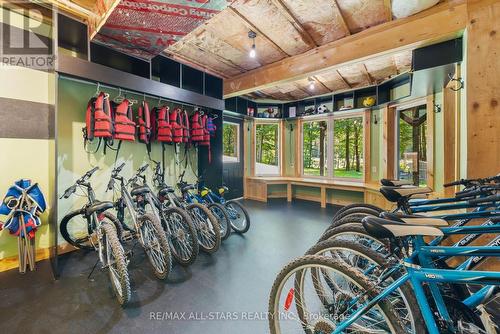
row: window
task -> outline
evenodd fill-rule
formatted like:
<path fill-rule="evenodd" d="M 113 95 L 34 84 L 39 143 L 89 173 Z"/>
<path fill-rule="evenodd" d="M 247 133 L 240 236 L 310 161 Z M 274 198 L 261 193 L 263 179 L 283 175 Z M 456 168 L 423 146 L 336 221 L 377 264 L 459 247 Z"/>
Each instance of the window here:
<path fill-rule="evenodd" d="M 302 141 L 303 155 L 303 175 L 314 176 L 328 176 L 327 167 L 327 147 L 328 139 L 327 130 L 328 130 L 327 121 L 312 121 L 303 123 Z"/>
<path fill-rule="evenodd" d="M 280 175 L 280 165 L 279 161 L 280 157 L 279 152 L 279 142 L 280 136 L 278 123 L 263 123 L 259 124 L 256 124 L 255 143 L 255 175 Z"/>
<path fill-rule="evenodd" d="M 363 170 L 364 166 L 363 155 L 364 150 L 363 145 L 364 140 L 363 135 L 363 117 L 358 117 L 340 118 L 334 120 L 334 147 L 333 151 L 334 159 L 334 177 L 338 178 L 363 179 Z"/>
<path fill-rule="evenodd" d="M 239 124 L 227 122 L 223 122 L 223 162 L 239 162 Z"/>
<path fill-rule="evenodd" d="M 427 117 L 426 105 L 424 105 L 399 111 L 398 118 L 398 125 L 399 129 L 398 134 L 398 171 L 399 179 L 411 181 L 415 185 L 425 186 L 427 182 Z"/>

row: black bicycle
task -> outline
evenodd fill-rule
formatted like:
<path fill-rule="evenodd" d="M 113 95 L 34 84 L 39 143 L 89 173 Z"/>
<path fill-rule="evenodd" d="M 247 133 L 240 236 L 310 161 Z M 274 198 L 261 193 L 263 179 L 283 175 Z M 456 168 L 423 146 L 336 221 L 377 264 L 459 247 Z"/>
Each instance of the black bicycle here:
<path fill-rule="evenodd" d="M 169 243 L 172 255 L 177 262 L 184 266 L 192 264 L 195 260 L 199 251 L 197 231 L 188 213 L 183 209 L 179 207 L 169 207 L 156 196 L 149 185 L 144 174 L 149 165 L 143 165 L 136 173 L 133 178 L 129 181 L 133 188 L 144 187 L 148 190 L 147 195 L 141 198 L 144 199 L 137 203 L 142 210 L 152 212 L 158 220 L 160 220 L 167 236 Z M 164 196 L 165 192 L 169 191 L 168 187 L 164 187 L 159 190 L 159 196 Z M 138 180 L 141 180 L 141 184 L 139 184 Z"/>
<path fill-rule="evenodd" d="M 103 269 L 107 268 L 112 286 L 119 303 L 123 305 L 129 301 L 131 292 L 130 289 L 130 283 L 127 265 L 128 264 L 124 250 L 120 242 L 121 226 L 116 217 L 106 210 L 114 207 L 113 202 L 103 202 L 96 200 L 95 194 L 91 185 L 87 180 L 99 169 L 96 167 L 89 171 L 76 181 L 74 185 L 65 190 L 64 194 L 60 198 L 68 198 L 77 191 L 78 188 L 82 190 L 87 198 L 87 202 L 82 208 L 72 211 L 64 216 L 60 225 L 60 232 L 64 239 L 70 244 L 79 249 L 94 250 L 98 253 L 100 262 Z"/>
<path fill-rule="evenodd" d="M 149 189 L 143 186 L 135 187 L 129 192 L 128 187 L 131 182 L 126 182 L 124 178 L 119 175 L 126 163 L 123 163 L 112 171 L 111 178 L 107 188 L 112 191 L 117 180 L 120 184 L 119 188 L 120 196 L 115 204 L 118 220 L 121 222 L 124 229 L 131 233 L 132 237 L 140 243 L 145 252 L 156 277 L 160 279 L 166 279 L 171 270 L 172 262 L 170 250 L 167 238 L 160 221 L 153 213 L 146 212 L 140 203 L 151 196 Z M 129 227 L 125 218 L 126 211 L 130 218 L 132 227 Z"/>

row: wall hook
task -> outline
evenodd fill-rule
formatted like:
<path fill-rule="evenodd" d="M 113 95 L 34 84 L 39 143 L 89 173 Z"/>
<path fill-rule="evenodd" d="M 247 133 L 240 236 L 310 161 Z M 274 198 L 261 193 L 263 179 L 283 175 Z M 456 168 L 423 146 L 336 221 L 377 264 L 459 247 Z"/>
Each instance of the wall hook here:
<path fill-rule="evenodd" d="M 440 113 L 441 111 L 441 106 L 439 105 L 435 105 L 434 108 L 434 113 Z"/>
<path fill-rule="evenodd" d="M 375 113 L 374 115 L 374 124 L 377 125 L 378 123 L 377 115 Z"/>

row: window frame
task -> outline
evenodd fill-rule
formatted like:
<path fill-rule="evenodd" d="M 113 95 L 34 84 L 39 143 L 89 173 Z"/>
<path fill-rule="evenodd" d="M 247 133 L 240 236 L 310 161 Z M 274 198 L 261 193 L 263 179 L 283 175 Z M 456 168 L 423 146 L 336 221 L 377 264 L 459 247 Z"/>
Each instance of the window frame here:
<path fill-rule="evenodd" d="M 298 138 L 299 142 L 298 145 L 299 149 L 298 152 L 302 152 L 300 158 L 299 175 L 304 178 L 325 179 L 336 181 L 356 182 L 365 183 L 367 178 L 366 168 L 371 168 L 367 163 L 368 159 L 366 157 L 367 149 L 366 151 L 367 140 L 365 137 L 367 134 L 367 125 L 366 118 L 367 116 L 366 109 L 358 110 L 352 110 L 335 112 L 327 115 L 317 114 L 319 115 L 300 117 L 299 120 L 299 124 L 300 134 Z M 336 177 L 334 171 L 334 154 L 335 144 L 334 121 L 340 119 L 357 118 L 362 117 L 363 127 L 362 133 L 363 135 L 363 146 L 361 150 L 363 153 L 363 174 L 361 179 L 355 178 Z M 327 172 L 325 176 L 306 175 L 304 172 L 304 152 L 303 148 L 304 140 L 303 128 L 304 123 L 313 122 L 318 122 L 321 121 L 327 121 L 327 137 L 326 164 Z"/>
<path fill-rule="evenodd" d="M 283 125 L 283 121 L 280 119 L 255 119 L 253 126 L 252 143 L 252 165 L 253 171 L 252 175 L 255 176 L 271 177 L 276 176 L 283 176 L 283 155 L 282 151 Z M 258 125 L 265 125 L 267 124 L 276 124 L 278 128 L 277 149 L 278 159 L 278 173 L 274 174 L 263 174 L 257 172 L 257 156 L 256 152 L 257 146 L 257 132 L 256 130 Z"/>
<path fill-rule="evenodd" d="M 224 164 L 233 163 L 240 163 L 241 161 L 241 143 L 240 139 L 241 129 L 241 124 L 239 123 L 224 120 L 223 123 L 223 128 L 225 123 L 226 124 L 237 126 L 236 127 L 236 157 L 236 161 L 226 161 L 225 162 L 224 157 L 230 157 L 224 155 L 224 141 L 223 144 L 223 149 L 222 147 L 223 155 L 223 159 L 222 159 Z"/>

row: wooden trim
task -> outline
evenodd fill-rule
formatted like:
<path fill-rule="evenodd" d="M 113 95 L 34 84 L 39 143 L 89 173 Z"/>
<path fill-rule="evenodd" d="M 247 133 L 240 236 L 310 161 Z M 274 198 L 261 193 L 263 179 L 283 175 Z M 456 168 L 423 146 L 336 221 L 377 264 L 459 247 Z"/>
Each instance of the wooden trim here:
<path fill-rule="evenodd" d="M 456 140 L 455 147 L 455 175 L 457 179 L 461 177 L 461 136 L 462 138 L 461 131 L 461 111 L 462 105 L 461 96 L 462 92 L 460 89 L 455 96 L 456 99 L 455 104 L 456 108 L 455 113 L 455 142 Z M 461 65 L 457 63 L 456 68 L 456 75 L 461 78 Z M 455 190 L 459 189 L 455 186 Z M 463 106 L 465 108 L 467 107 Z"/>
<path fill-rule="evenodd" d="M 443 107 L 442 105 L 443 120 L 444 160 L 443 183 L 449 183 L 459 178 L 456 172 L 456 147 L 457 143 L 456 136 L 456 119 L 457 111 L 456 98 L 457 92 L 455 92 L 450 88 L 454 88 L 455 84 L 451 81 L 443 90 Z M 455 187 L 448 187 L 444 188 L 444 197 L 449 197 L 453 196 L 456 190 Z"/>
<path fill-rule="evenodd" d="M 384 169 L 382 174 L 384 178 L 393 179 L 395 178 L 395 168 L 396 152 L 395 147 L 396 143 L 395 132 L 395 108 L 386 106 L 383 110 L 383 169 Z"/>
<path fill-rule="evenodd" d="M 323 45 L 304 53 L 275 62 L 224 81 L 224 97 L 227 98 L 274 86 L 279 83 L 294 81 L 329 70 L 364 60 L 369 58 L 393 53 L 435 43 L 453 38 L 460 34 L 467 24 L 467 5 L 465 0 L 455 0 L 442 3 L 422 12 L 403 19 L 395 20 L 369 28 L 361 32 Z"/>
<path fill-rule="evenodd" d="M 364 140 L 363 152 L 364 168 L 364 183 L 368 183 L 372 181 L 371 174 L 371 113 L 372 113 L 371 109 L 367 109 L 364 113 L 363 120 L 364 124 L 363 128 L 364 134 L 363 132 Z"/>
<path fill-rule="evenodd" d="M 434 163 L 434 142 L 435 132 L 434 127 L 435 114 L 434 110 L 435 106 L 434 95 L 429 95 L 427 98 L 427 103 L 426 107 L 427 111 L 427 136 L 426 140 L 427 152 L 427 184 L 431 189 L 435 189 L 434 178 L 434 172 L 435 168 Z"/>
<path fill-rule="evenodd" d="M 326 208 L 326 189 L 325 187 L 321 187 L 320 189 L 320 193 L 321 199 L 320 197 L 321 208 Z"/>
<path fill-rule="evenodd" d="M 296 128 L 295 135 L 295 177 L 300 177 L 302 173 L 302 127 L 303 121 L 299 119 L 296 124 L 297 130 Z"/>
<path fill-rule="evenodd" d="M 336 0 L 332 0 L 334 5 L 334 6 L 338 12 L 340 19 L 340 24 L 343 28 L 346 34 L 347 35 L 351 35 L 351 32 L 347 24 L 344 16 L 338 4 L 338 1 Z"/>
<path fill-rule="evenodd" d="M 287 183 L 287 202 L 292 202 L 292 187 L 291 183 Z"/>
<path fill-rule="evenodd" d="M 251 133 L 251 162 L 252 160 L 251 167 L 251 176 L 255 176 L 256 155 L 256 122 L 254 121 L 252 122 Z"/>
<path fill-rule="evenodd" d="M 280 176 L 284 176 L 285 174 L 285 156 L 286 152 L 285 145 L 285 130 L 284 121 L 280 119 L 279 128 L 279 149 L 278 151 L 280 155 L 279 159 L 280 161 Z"/>

